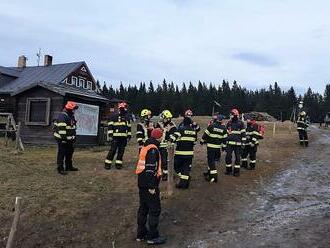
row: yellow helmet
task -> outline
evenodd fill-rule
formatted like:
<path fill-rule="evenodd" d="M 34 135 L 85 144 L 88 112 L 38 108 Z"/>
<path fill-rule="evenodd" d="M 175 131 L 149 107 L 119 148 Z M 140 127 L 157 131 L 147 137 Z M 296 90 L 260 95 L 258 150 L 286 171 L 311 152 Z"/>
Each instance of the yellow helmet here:
<path fill-rule="evenodd" d="M 306 114 L 306 112 L 305 111 L 301 111 L 300 114 L 301 116 L 305 116 Z"/>
<path fill-rule="evenodd" d="M 169 119 L 173 117 L 171 112 L 169 110 L 165 110 L 161 113 L 161 117 L 164 119 Z"/>
<path fill-rule="evenodd" d="M 145 117 L 151 115 L 151 111 L 147 109 L 143 109 L 141 112 L 140 116 L 143 117 Z"/>

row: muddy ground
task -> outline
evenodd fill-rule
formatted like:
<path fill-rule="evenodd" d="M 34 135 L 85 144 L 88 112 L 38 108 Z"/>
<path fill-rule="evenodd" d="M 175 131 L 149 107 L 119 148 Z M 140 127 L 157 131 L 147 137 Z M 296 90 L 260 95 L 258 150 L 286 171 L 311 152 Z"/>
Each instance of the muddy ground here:
<path fill-rule="evenodd" d="M 237 178 L 223 175 L 224 165 L 219 166 L 221 171 L 218 184 L 209 184 L 203 180 L 202 174 L 206 165 L 206 149 L 197 144 L 193 167 L 191 188 L 186 191 L 175 191 L 174 196 L 163 199 L 160 231 L 168 236 L 168 243 L 161 247 L 330 247 L 330 214 L 329 207 L 330 149 L 329 132 L 313 128 L 311 132 L 311 144 L 309 148 L 299 148 L 295 131 L 290 132 L 288 123 L 278 124 L 275 137 L 272 137 L 272 123 L 267 125 L 267 134 L 260 146 L 256 171 L 242 171 L 241 176 Z M 138 199 L 135 176 L 133 170 L 136 159 L 136 146 L 133 140 L 129 145 L 125 159 L 126 167 L 122 170 L 104 171 L 102 162 L 106 153 L 105 148 L 77 149 L 75 156 L 75 164 L 81 170 L 64 177 L 56 174 L 54 166 L 56 148 L 28 148 L 26 153 L 18 155 L 1 144 L 0 161 L 1 176 L 0 183 L 0 247 L 5 245 L 13 216 L 14 196 L 22 196 L 24 200 L 21 220 L 18 232 L 17 247 L 146 247 L 145 243 L 135 243 L 136 214 Z M 208 119 L 201 117 L 198 121 L 205 127 Z"/>

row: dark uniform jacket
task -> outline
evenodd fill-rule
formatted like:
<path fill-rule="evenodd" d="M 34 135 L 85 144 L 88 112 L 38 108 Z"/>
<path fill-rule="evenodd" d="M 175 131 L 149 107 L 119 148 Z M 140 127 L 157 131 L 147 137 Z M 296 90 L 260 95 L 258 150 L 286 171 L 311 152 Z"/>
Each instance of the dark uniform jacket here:
<path fill-rule="evenodd" d="M 128 115 L 126 114 L 114 114 L 110 119 L 108 123 L 108 136 L 112 138 L 131 138 L 131 128 L 130 119 Z"/>
<path fill-rule="evenodd" d="M 309 125 L 307 119 L 305 116 L 299 116 L 299 117 L 297 121 L 297 130 L 307 130 L 307 129 Z"/>
<path fill-rule="evenodd" d="M 170 141 L 172 142 L 176 142 L 176 146 L 175 155 L 192 156 L 193 156 L 195 143 L 197 140 L 197 131 L 195 130 L 190 126 L 182 126 L 176 131 L 174 135 L 174 139 Z"/>
<path fill-rule="evenodd" d="M 263 137 L 259 132 L 258 124 L 248 124 L 246 130 L 246 145 L 247 145 L 257 146 L 259 144 L 259 140 L 262 139 L 263 139 Z"/>
<path fill-rule="evenodd" d="M 150 149 L 146 155 L 146 159 L 145 170 L 139 174 L 138 175 L 138 187 L 141 188 L 150 189 L 154 189 L 158 188 L 160 179 L 161 178 L 157 177 L 157 172 L 159 165 L 160 154 L 158 149 L 153 148 L 151 149 Z M 149 146 L 147 145 L 153 144 L 159 147 L 159 143 L 156 139 L 152 138 L 148 138 L 145 143 L 144 146 Z"/>
<path fill-rule="evenodd" d="M 191 125 L 192 128 L 197 132 L 199 132 L 201 129 L 199 125 L 195 122 L 194 121 Z M 184 126 L 183 122 L 181 122 L 178 127 L 179 128 Z"/>
<path fill-rule="evenodd" d="M 227 134 L 227 130 L 226 126 L 217 121 L 213 122 L 208 126 L 203 135 L 202 138 L 201 142 L 207 144 L 207 147 L 214 148 L 226 148 L 226 144 L 228 135 Z"/>
<path fill-rule="evenodd" d="M 70 113 L 64 110 L 64 111 L 60 113 L 57 119 L 55 120 L 54 125 L 54 135 L 55 139 L 59 142 L 65 143 L 66 142 L 74 142 L 76 139 L 76 123 L 77 123 L 74 117 L 73 113 Z"/>
<path fill-rule="evenodd" d="M 174 142 L 175 140 L 175 138 L 174 133 L 175 133 L 177 129 L 175 123 L 171 121 L 172 122 L 165 123 L 161 122 L 159 123 L 159 127 L 163 129 L 163 135 L 162 140 L 160 144 L 160 148 L 166 148 L 167 146 L 167 142 L 170 141 Z"/>
<path fill-rule="evenodd" d="M 246 140 L 246 131 L 243 122 L 237 118 L 232 118 L 227 124 L 227 133 L 228 131 L 227 145 L 236 145 L 240 146 L 245 144 Z"/>
<path fill-rule="evenodd" d="M 144 121 L 146 122 L 141 122 L 137 124 L 137 130 L 136 135 L 137 141 L 140 147 L 141 146 L 142 146 L 145 141 L 151 136 L 151 131 L 152 131 L 154 127 L 153 128 L 153 123 L 150 121 Z"/>

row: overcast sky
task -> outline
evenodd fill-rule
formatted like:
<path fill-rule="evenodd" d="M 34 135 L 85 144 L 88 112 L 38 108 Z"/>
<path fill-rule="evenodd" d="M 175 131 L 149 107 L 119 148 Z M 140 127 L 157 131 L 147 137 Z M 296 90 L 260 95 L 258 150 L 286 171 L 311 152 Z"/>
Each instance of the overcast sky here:
<path fill-rule="evenodd" d="M 105 81 L 117 87 L 120 81 L 133 84 L 142 81 L 160 82 L 163 78 L 178 83 L 193 81 L 220 82 L 224 79 L 231 81 L 236 80 L 242 85 L 251 89 L 264 87 L 277 80 L 283 89 L 292 85 L 299 91 L 304 91 L 309 85 L 316 91 L 323 92 L 326 83 L 330 83 L 330 0 L 324 0 L 188 0 L 94 0 L 67 1 L 61 0 L 54 1 L 34 0 L 25 1 L 13 0 L 0 0 L 0 66 L 13 66 L 17 64 L 17 57 L 24 53 L 28 58 L 28 65 L 36 65 L 36 53 L 40 47 L 44 54 L 54 55 L 53 63 L 61 63 L 85 60 L 94 75 L 101 82 Z"/>

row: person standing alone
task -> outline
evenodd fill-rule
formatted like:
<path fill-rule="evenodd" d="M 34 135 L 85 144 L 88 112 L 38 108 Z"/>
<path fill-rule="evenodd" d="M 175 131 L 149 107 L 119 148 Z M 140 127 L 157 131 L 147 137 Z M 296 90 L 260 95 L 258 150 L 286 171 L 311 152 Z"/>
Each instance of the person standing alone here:
<path fill-rule="evenodd" d="M 162 173 L 161 160 L 159 149 L 161 139 L 163 135 L 163 131 L 159 128 L 154 128 L 151 133 L 151 137 L 146 140 L 140 152 L 135 174 L 136 173 L 138 176 L 138 184 L 140 205 L 138 211 L 137 224 L 138 224 L 136 240 L 139 242 L 147 239 L 147 243 L 154 245 L 166 243 L 166 238 L 159 235 L 158 227 L 161 210 L 160 195 L 159 185 Z M 145 226 L 148 220 L 148 228 Z"/>
<path fill-rule="evenodd" d="M 124 102 L 118 104 L 119 113 L 113 116 L 110 120 L 108 124 L 108 141 L 110 141 L 111 145 L 110 149 L 107 156 L 105 160 L 105 166 L 104 164 L 105 169 L 110 170 L 111 168 L 112 161 L 117 152 L 117 155 L 115 163 L 115 167 L 118 169 L 122 169 L 123 160 L 123 156 L 128 142 L 131 138 L 131 125 L 129 117 L 127 113 L 127 104 Z"/>
<path fill-rule="evenodd" d="M 76 138 L 76 121 L 74 115 L 74 111 L 79 108 L 76 103 L 72 101 L 68 101 L 65 106 L 62 112 L 58 116 L 54 123 L 54 132 L 53 134 L 56 140 L 58 145 L 57 160 L 57 170 L 59 174 L 65 175 L 67 173 L 64 171 L 78 171 L 78 169 L 73 166 L 72 159 L 74 151 L 74 145 Z M 65 168 L 63 167 L 65 162 Z"/>

